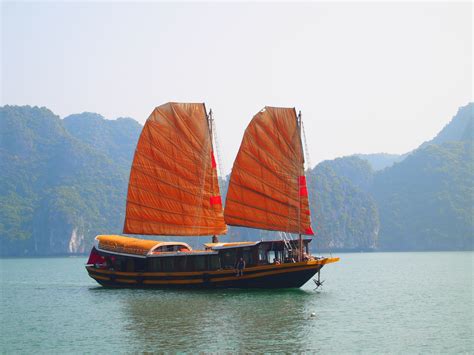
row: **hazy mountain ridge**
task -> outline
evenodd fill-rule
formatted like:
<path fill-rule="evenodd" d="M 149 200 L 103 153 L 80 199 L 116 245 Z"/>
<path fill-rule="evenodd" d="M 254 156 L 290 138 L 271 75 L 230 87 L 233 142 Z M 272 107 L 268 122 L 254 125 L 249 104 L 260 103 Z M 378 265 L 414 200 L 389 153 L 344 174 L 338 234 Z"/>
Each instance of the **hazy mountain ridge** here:
<path fill-rule="evenodd" d="M 398 162 L 402 160 L 406 157 L 406 154 L 401 155 L 397 154 L 381 153 L 375 153 L 371 154 L 358 154 L 352 155 L 368 162 L 373 170 L 376 171 L 382 170 L 393 165 L 393 164 Z"/>
<path fill-rule="evenodd" d="M 380 218 L 379 248 L 385 250 L 473 250 L 474 226 L 473 214 L 474 194 L 474 159 L 473 140 L 474 102 L 462 107 L 444 128 L 431 140 L 423 143 L 415 150 L 404 155 L 404 159 L 381 171 L 376 172 L 370 192 L 377 202 Z"/>
<path fill-rule="evenodd" d="M 5 106 L 0 108 L 0 237 L 1 255 L 48 255 L 83 252 L 88 250 L 96 233 L 122 233 L 127 185 L 132 157 L 142 126 L 132 119 L 107 120 L 98 114 L 86 113 L 71 115 L 62 120 L 48 109 L 28 106 Z M 472 250 L 474 189 L 472 136 L 473 118 L 472 103 L 460 109 L 458 113 L 432 141 L 425 143 L 399 161 L 381 170 L 374 169 L 365 158 L 359 155 L 322 162 L 308 172 L 312 218 L 316 237 L 312 244 L 320 249 L 339 250 Z M 270 232 L 231 227 L 225 240 L 273 238 L 278 236 Z"/>
<path fill-rule="evenodd" d="M 68 133 L 83 142 L 120 164 L 129 170 L 135 149 L 137 138 L 140 134 L 142 127 L 138 122 L 130 118 L 118 118 L 114 120 L 108 120 L 98 114 L 94 113 L 84 112 L 85 113 L 69 115 L 63 119 L 63 124 Z"/>
<path fill-rule="evenodd" d="M 121 230 L 129 169 L 94 147 L 83 142 L 69 133 L 61 119 L 46 108 L 6 106 L 0 109 L 1 132 L 0 137 L 0 167 L 3 172 L 0 182 L 0 229 L 1 255 L 46 255 L 85 251 L 92 244 L 93 234 L 109 230 L 118 234 Z"/>
<path fill-rule="evenodd" d="M 313 247 L 326 250 L 337 250 L 337 249 L 358 251 L 363 250 L 374 250 L 377 246 L 378 232 L 380 228 L 377 207 L 373 198 L 366 190 L 371 182 L 372 176 L 372 171 L 368 163 L 356 157 L 348 157 L 324 162 L 319 164 L 307 174 L 309 186 L 312 221 L 316 236 Z M 348 177 L 352 174 L 353 180 Z"/>
<path fill-rule="evenodd" d="M 468 104 L 459 108 L 457 113 L 452 118 L 434 138 L 421 144 L 418 148 L 413 151 L 402 154 L 379 153 L 365 154 L 355 154 L 353 155 L 367 161 L 371 166 L 374 171 L 382 170 L 404 160 L 408 155 L 417 150 L 431 144 L 441 144 L 450 141 L 462 141 L 473 140 L 474 128 L 473 119 L 474 103 L 468 103 Z"/>
<path fill-rule="evenodd" d="M 403 161 L 375 175 L 371 191 L 377 202 L 380 213 L 381 228 L 379 238 L 379 248 L 386 250 L 472 250 L 474 231 L 473 227 L 474 171 L 472 142 L 446 142 L 440 145 L 436 144 L 428 145 L 415 151 Z"/>
<path fill-rule="evenodd" d="M 466 105 L 459 108 L 457 113 L 445 127 L 431 140 L 422 144 L 419 148 L 427 146 L 425 145 L 435 144 L 439 145 L 447 142 L 460 141 L 472 141 L 473 139 L 474 128 L 473 124 L 474 110 L 474 103 L 470 103 Z"/>

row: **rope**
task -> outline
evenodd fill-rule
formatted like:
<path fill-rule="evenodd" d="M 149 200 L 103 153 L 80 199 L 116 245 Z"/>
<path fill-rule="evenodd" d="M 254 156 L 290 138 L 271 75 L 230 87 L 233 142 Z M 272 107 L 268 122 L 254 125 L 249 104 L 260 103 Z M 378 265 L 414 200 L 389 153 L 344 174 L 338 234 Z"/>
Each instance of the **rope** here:
<path fill-rule="evenodd" d="M 302 119 L 301 122 L 301 127 L 303 135 L 304 153 L 305 160 L 306 164 L 305 170 L 307 170 L 311 169 L 311 165 L 312 166 L 309 152 L 306 135 Z"/>
<path fill-rule="evenodd" d="M 220 192 L 221 196 L 223 194 L 222 193 L 224 186 L 223 187 L 225 177 L 224 172 L 225 172 L 225 168 L 220 148 L 217 131 L 217 127 L 214 119 L 211 120 L 212 124 L 212 135 L 214 135 L 210 138 L 213 139 L 217 162 L 218 180 Z"/>

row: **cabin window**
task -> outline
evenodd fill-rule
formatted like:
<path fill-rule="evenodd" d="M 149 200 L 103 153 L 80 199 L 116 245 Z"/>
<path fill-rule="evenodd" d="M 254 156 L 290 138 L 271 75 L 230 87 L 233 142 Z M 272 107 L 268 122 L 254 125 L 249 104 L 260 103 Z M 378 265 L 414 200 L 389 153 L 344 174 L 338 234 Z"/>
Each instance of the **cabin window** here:
<path fill-rule="evenodd" d="M 173 257 L 174 261 L 175 271 L 179 272 L 180 271 L 187 271 L 186 267 L 187 261 L 187 257 L 185 256 L 176 256 L 178 257 Z"/>
<path fill-rule="evenodd" d="M 170 272 L 174 271 L 174 259 L 176 258 L 170 257 L 163 257 L 162 260 L 162 271 L 166 272 Z"/>
<path fill-rule="evenodd" d="M 127 259 L 121 256 L 112 256 L 110 259 L 112 268 L 116 271 L 127 271 Z"/>
<path fill-rule="evenodd" d="M 190 271 L 202 271 L 206 270 L 206 256 L 188 256 L 187 259 L 187 270 Z"/>
<path fill-rule="evenodd" d="M 271 250 L 267 252 L 267 259 L 269 263 L 273 263 L 276 256 L 275 253 L 275 251 Z"/>
<path fill-rule="evenodd" d="M 246 264 L 246 265 L 250 265 L 254 263 L 253 262 L 252 252 L 250 248 L 244 248 L 242 257 L 243 257 Z"/>
<path fill-rule="evenodd" d="M 202 271 L 206 270 L 206 257 L 204 256 L 195 256 L 193 257 L 194 265 L 194 270 L 197 271 Z"/>
<path fill-rule="evenodd" d="M 212 270 L 217 270 L 221 268 L 220 264 L 220 260 L 218 255 L 210 255 L 209 258 L 209 269 Z"/>
<path fill-rule="evenodd" d="M 152 258 L 148 259 L 148 270 L 152 272 L 158 272 L 162 271 L 161 264 L 161 258 Z"/>
<path fill-rule="evenodd" d="M 220 254 L 221 258 L 221 264 L 224 269 L 229 269 L 234 268 L 235 265 L 237 260 L 236 257 L 236 251 L 234 250 L 225 250 Z"/>
<path fill-rule="evenodd" d="M 157 248 L 154 252 L 160 253 L 161 252 L 170 252 L 185 251 L 189 251 L 189 248 L 185 246 L 181 245 L 165 245 Z"/>
<path fill-rule="evenodd" d="M 145 259 L 139 258 L 135 258 L 134 260 L 135 264 L 134 269 L 135 272 L 142 272 L 146 271 L 146 263 Z"/>
<path fill-rule="evenodd" d="M 267 264 L 269 262 L 268 259 L 267 254 L 270 248 L 270 245 L 268 244 L 260 244 L 258 248 L 258 259 L 259 263 Z M 254 256 L 257 257 L 257 255 Z"/>
<path fill-rule="evenodd" d="M 126 262 L 126 270 L 127 272 L 131 272 L 135 271 L 135 264 L 134 260 L 130 258 Z"/>

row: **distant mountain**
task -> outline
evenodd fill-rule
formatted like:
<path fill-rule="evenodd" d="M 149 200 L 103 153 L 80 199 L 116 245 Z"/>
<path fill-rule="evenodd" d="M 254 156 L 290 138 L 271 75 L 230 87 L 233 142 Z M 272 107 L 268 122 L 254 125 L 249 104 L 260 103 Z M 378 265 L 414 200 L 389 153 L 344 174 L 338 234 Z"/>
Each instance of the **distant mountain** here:
<path fill-rule="evenodd" d="M 473 141 L 474 127 L 473 119 L 474 115 L 474 103 L 470 103 L 465 106 L 460 107 L 457 113 L 447 125 L 431 140 L 422 144 L 419 148 L 427 146 L 425 145 L 435 144 L 440 145 L 447 142 L 460 141 Z"/>
<path fill-rule="evenodd" d="M 338 178 L 344 178 L 349 185 L 366 192 L 374 200 L 380 220 L 377 248 L 384 250 L 472 250 L 474 234 L 474 158 L 473 154 L 474 110 L 474 102 L 460 108 L 448 124 L 431 140 L 422 144 L 415 150 L 402 155 L 379 154 L 357 155 L 324 162 L 320 166 L 331 165 Z M 348 160 L 355 157 L 361 158 L 370 164 L 373 171 L 364 168 L 354 160 Z M 342 204 L 346 206 L 352 203 L 346 197 Z M 328 224 L 335 225 L 337 221 L 334 217 Z M 333 178 L 332 185 L 337 184 L 337 179 Z M 324 222 L 325 216 L 319 216 Z M 328 233 L 335 233 L 333 228 Z"/>
<path fill-rule="evenodd" d="M 379 248 L 387 250 L 472 250 L 474 234 L 473 208 L 474 204 L 474 161 L 473 138 L 474 106 L 472 103 L 459 109 L 458 113 L 444 129 L 432 140 L 422 145 L 401 162 L 376 174 L 371 191 L 377 202 L 379 208 L 381 227 L 379 239 Z"/>
<path fill-rule="evenodd" d="M 64 126 L 68 133 L 82 142 L 93 147 L 97 151 L 102 153 L 129 170 L 135 149 L 137 138 L 140 134 L 142 127 L 138 122 L 130 118 L 118 118 L 115 120 L 107 120 L 99 114 L 85 112 L 83 113 L 70 115 L 64 118 L 63 122 Z"/>
<path fill-rule="evenodd" d="M 124 206 L 129 173 L 128 164 L 112 155 L 117 153 L 112 150 L 108 152 L 102 143 L 110 132 L 95 135 L 93 140 L 84 139 L 78 133 L 76 138 L 66 129 L 64 121 L 47 109 L 27 106 L 6 106 L 0 108 L 0 168 L 2 172 L 0 179 L 0 254 L 5 255 L 47 255 L 74 252 L 82 252 L 89 248 L 96 233 L 120 232 L 123 224 Z M 129 130 L 117 139 L 123 139 L 124 146 L 135 146 L 138 136 L 135 123 L 127 122 Z M 93 131 L 105 123 L 96 118 L 81 121 L 81 132 Z M 123 125 L 124 121 L 119 121 L 117 125 Z M 69 123 L 76 119 L 70 118 Z"/>
<path fill-rule="evenodd" d="M 307 177 L 310 195 L 311 212 L 314 228 L 316 235 L 313 247 L 326 250 L 344 250 L 351 251 L 372 250 L 376 248 L 379 229 L 379 220 L 377 208 L 375 201 L 366 191 L 372 179 L 372 170 L 368 163 L 356 157 L 347 157 L 321 163 L 308 173 Z"/>
<path fill-rule="evenodd" d="M 129 170 L 141 127 L 136 121 L 126 118 L 107 120 L 98 114 L 86 113 L 68 116 L 63 121 L 46 108 L 23 106 L 0 106 L 0 218 L 0 255 L 49 255 L 86 252 L 90 247 L 96 234 L 122 232 Z M 472 250 L 474 234 L 474 194 L 473 103 L 461 108 L 448 125 L 432 140 L 423 144 L 417 149 L 402 156 L 377 154 L 351 156 L 323 162 L 307 172 L 313 227 L 316 233 L 312 248 L 330 250 Z M 276 233 L 251 229 L 231 227 L 225 240 L 254 240 L 280 238 Z M 200 240 L 195 238 L 190 242 L 194 245 Z"/>
<path fill-rule="evenodd" d="M 318 166 L 320 168 L 324 168 L 328 167 L 334 171 L 337 176 L 350 180 L 351 184 L 364 191 L 368 190 L 372 183 L 373 177 L 373 169 L 368 161 L 355 156 L 348 156 L 350 157 L 337 158 L 333 160 L 325 161 L 321 162 Z"/>
<path fill-rule="evenodd" d="M 405 155 L 392 154 L 384 153 L 375 153 L 373 154 L 355 154 L 354 156 L 364 160 L 368 162 L 371 166 L 374 171 L 382 170 L 393 165 L 393 164 L 402 160 L 407 156 Z"/>
<path fill-rule="evenodd" d="M 422 148 L 431 144 L 440 144 L 451 141 L 473 140 L 474 128 L 472 119 L 474 107 L 474 103 L 470 103 L 465 106 L 460 107 L 457 113 L 447 125 L 431 140 L 423 143 L 419 148 Z M 355 154 L 353 155 L 369 162 L 373 170 L 376 171 L 382 170 L 405 159 L 411 152 L 404 154 L 391 154 L 385 153 L 363 154 Z"/>

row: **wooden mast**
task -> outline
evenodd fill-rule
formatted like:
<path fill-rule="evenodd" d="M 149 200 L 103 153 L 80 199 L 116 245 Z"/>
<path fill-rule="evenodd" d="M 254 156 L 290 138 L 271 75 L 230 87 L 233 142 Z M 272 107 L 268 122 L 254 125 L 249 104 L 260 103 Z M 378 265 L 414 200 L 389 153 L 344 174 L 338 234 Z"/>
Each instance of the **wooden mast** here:
<path fill-rule="evenodd" d="M 298 245 L 299 243 L 298 249 L 299 251 L 298 256 L 298 260 L 299 262 L 303 261 L 303 244 L 301 230 L 299 230 L 299 236 Z M 298 134 L 300 140 L 301 142 L 301 111 L 299 111 L 297 118 Z M 298 219 L 299 219 L 298 223 L 301 229 L 301 222 L 300 224 L 301 218 L 301 194 L 299 194 L 299 198 Z M 304 176 L 304 154 L 302 154 L 302 171 L 299 176 Z"/>
<path fill-rule="evenodd" d="M 213 139 L 213 122 L 212 109 L 209 109 L 209 113 L 207 115 L 209 130 L 211 146 L 211 152 L 212 156 L 214 154 Z M 213 243 L 219 243 L 218 235 L 214 234 L 211 241 Z"/>

